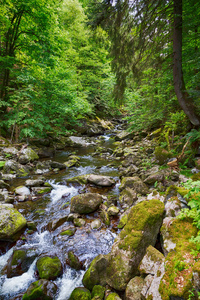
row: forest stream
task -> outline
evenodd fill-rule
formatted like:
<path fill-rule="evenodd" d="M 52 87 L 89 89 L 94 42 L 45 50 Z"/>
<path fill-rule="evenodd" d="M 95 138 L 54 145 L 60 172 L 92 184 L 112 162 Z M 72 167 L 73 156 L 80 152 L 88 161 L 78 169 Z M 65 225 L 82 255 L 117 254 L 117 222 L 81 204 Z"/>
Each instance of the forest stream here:
<path fill-rule="evenodd" d="M 14 249 L 26 250 L 31 263 L 27 271 L 20 276 L 15 276 L 8 279 L 6 275 L 2 275 L 0 279 L 0 299 L 12 299 L 19 295 L 24 293 L 32 282 L 38 280 L 38 275 L 36 272 L 36 262 L 38 257 L 42 255 L 56 256 L 60 259 L 63 269 L 63 274 L 54 282 L 58 287 L 56 300 L 68 299 L 74 288 L 82 285 L 82 280 L 85 270 L 93 259 L 99 254 L 106 254 L 110 251 L 118 230 L 116 225 L 117 221 L 117 217 L 112 217 L 110 226 L 106 226 L 102 221 L 99 229 L 91 229 L 91 222 L 99 218 L 99 210 L 93 213 L 82 216 L 86 222 L 84 226 L 78 227 L 74 227 L 75 234 L 71 236 L 60 235 L 61 232 L 72 227 L 73 223 L 64 218 L 70 214 L 70 199 L 77 194 L 88 192 L 94 192 L 115 199 L 115 204 L 118 205 L 117 200 L 119 181 L 117 163 L 108 152 L 108 156 L 102 157 L 93 155 L 96 148 L 96 142 L 92 143 L 84 147 L 74 149 L 70 148 L 57 152 L 52 160 L 63 163 L 70 154 L 75 154 L 80 157 L 80 163 L 79 167 L 66 168 L 66 169 L 53 174 L 45 174 L 45 179 L 53 188 L 49 194 L 46 194 L 35 201 L 17 202 L 15 205 L 19 212 L 23 214 L 27 221 L 32 221 L 36 224 L 37 230 L 31 234 L 26 230 L 23 238 L 18 240 L 14 247 L 6 246 L 6 253 L 0 256 L 0 270 L 4 274 L 3 270 L 6 269 L 7 262 L 11 256 Z M 107 188 L 97 187 L 90 185 L 85 185 L 66 183 L 70 178 L 85 174 L 97 174 L 110 176 L 115 179 L 116 184 L 112 187 Z M 78 258 L 82 266 L 82 270 L 77 271 L 69 266 L 66 262 L 69 251 L 72 251 Z M 99 141 L 99 145 L 105 149 L 112 149 L 114 140 L 110 138 L 110 134 L 104 135 L 94 139 Z M 61 225 L 52 231 L 52 222 L 55 220 L 61 220 Z M 12 184 L 16 186 L 22 185 L 25 179 L 15 179 Z"/>

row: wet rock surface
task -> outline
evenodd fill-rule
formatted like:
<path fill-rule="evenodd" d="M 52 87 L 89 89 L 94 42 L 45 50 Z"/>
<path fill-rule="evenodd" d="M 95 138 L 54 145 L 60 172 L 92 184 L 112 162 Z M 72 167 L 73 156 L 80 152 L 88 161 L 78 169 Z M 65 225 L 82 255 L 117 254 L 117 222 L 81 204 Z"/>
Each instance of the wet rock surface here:
<path fill-rule="evenodd" d="M 52 145 L 52 139 L 32 141 L 31 152 L 28 147 L 3 147 L 1 155 L 2 166 L 0 176 L 2 183 L 0 187 L 0 201 L 4 206 L 1 210 L 1 222 L 7 215 L 5 203 L 14 203 L 6 207 L 15 211 L 14 215 L 23 219 L 23 226 L 13 227 L 14 217 L 9 215 L 5 224 L 10 224 L 11 232 L 5 234 L 0 245 L 0 267 L 2 274 L 0 294 L 7 299 L 46 299 L 80 299 L 80 295 L 89 299 L 155 299 L 189 299 L 191 289 L 194 294 L 193 299 L 198 299 L 200 276 L 199 257 L 194 258 L 188 250 L 194 248 L 188 237 L 198 235 L 190 220 L 177 221 L 176 217 L 180 214 L 181 209 L 187 207 L 187 202 L 184 198 L 187 192 L 179 188 L 181 182 L 188 179 L 172 169 L 161 169 L 160 165 L 166 165 L 172 155 L 159 147 L 156 139 L 157 135 L 141 136 L 120 131 L 114 142 L 111 124 L 98 121 L 93 125 L 84 126 L 81 130 L 88 134 L 90 138 L 84 136 L 56 139 Z M 50 272 L 50 260 L 57 257 L 59 261 L 59 272 L 55 271 L 53 263 L 51 275 L 43 276 L 37 261 L 48 256 L 48 262 L 45 266 L 45 272 Z M 26 284 L 14 283 L 14 280 L 22 279 L 23 274 L 28 278 Z M 109 134 L 98 138 L 97 134 L 105 132 L 105 127 Z M 96 292 L 94 287 L 99 287 L 102 291 Z M 21 187 L 28 189 L 20 192 Z M 15 247 L 9 250 L 13 242 Z M 83 268 L 87 270 L 83 277 Z M 28 156 L 28 151 L 35 155 Z M 41 278 L 38 282 L 38 273 Z M 24 234 L 20 231 L 24 228 Z"/>

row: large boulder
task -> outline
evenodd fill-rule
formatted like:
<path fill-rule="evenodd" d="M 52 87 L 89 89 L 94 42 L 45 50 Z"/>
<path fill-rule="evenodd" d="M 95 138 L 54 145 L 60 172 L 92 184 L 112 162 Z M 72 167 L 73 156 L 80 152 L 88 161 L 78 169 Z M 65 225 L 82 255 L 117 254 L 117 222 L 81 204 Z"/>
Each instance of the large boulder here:
<path fill-rule="evenodd" d="M 106 276 L 106 269 L 108 261 L 107 259 L 108 257 L 109 256 L 105 255 L 100 254 L 92 261 L 88 269 L 84 275 L 83 280 L 83 284 L 87 289 L 92 290 L 95 285 L 100 285 L 105 286 L 106 284 L 106 279 L 105 274 Z"/>
<path fill-rule="evenodd" d="M 40 257 L 37 261 L 37 268 L 41 279 L 53 280 L 55 279 L 62 274 L 62 266 L 60 261 L 58 257 L 52 257 L 47 256 L 43 257 Z"/>
<path fill-rule="evenodd" d="M 37 281 L 32 283 L 31 284 L 24 295 L 23 294 L 22 300 L 39 300 L 37 299 L 51 300 L 55 299 L 57 288 L 56 284 L 48 280 L 44 279 L 41 279 Z"/>
<path fill-rule="evenodd" d="M 96 193 L 85 193 L 87 194 L 82 194 L 72 197 L 71 201 L 71 205 L 70 212 L 83 214 L 87 214 L 93 212 L 98 209 L 103 200 L 101 195 Z"/>
<path fill-rule="evenodd" d="M 23 149 L 20 156 L 19 157 L 19 163 L 24 164 L 31 162 L 32 162 L 39 159 L 39 157 L 35 151 L 29 147 L 24 149 Z"/>
<path fill-rule="evenodd" d="M 143 183 L 143 181 L 137 176 L 133 176 L 135 177 L 124 177 L 122 180 L 121 184 L 119 188 L 121 190 L 128 188 L 134 189 L 137 193 L 139 193 L 143 195 L 145 195 L 149 193 L 149 190 L 145 183 Z"/>
<path fill-rule="evenodd" d="M 110 286 L 117 290 L 121 291 L 125 290 L 126 286 L 132 277 L 133 278 L 138 272 L 138 266 L 144 255 L 147 247 L 150 245 L 155 245 L 158 233 L 162 222 L 164 211 L 164 204 L 158 200 L 152 200 L 148 201 L 144 201 L 138 204 L 131 209 L 129 214 L 127 223 L 123 229 L 117 237 L 112 247 L 111 253 L 109 255 L 108 263 L 106 272 L 107 282 Z"/>
<path fill-rule="evenodd" d="M 107 187 L 112 186 L 115 184 L 115 180 L 108 176 L 105 176 L 92 174 L 88 176 L 87 180 L 88 182 L 96 185 L 99 186 Z"/>
<path fill-rule="evenodd" d="M 10 205 L 6 204 L 0 204 L 0 241 L 11 241 L 16 240 L 16 234 L 22 230 L 26 225 L 26 219 L 15 209 Z"/>

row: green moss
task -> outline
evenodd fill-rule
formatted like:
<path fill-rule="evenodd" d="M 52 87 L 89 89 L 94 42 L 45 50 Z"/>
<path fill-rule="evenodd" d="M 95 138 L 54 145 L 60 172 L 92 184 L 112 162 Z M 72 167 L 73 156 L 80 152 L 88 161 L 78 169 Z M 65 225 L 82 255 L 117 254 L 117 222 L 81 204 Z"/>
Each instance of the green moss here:
<path fill-rule="evenodd" d="M 104 287 L 100 285 L 95 285 L 92 290 L 92 298 L 95 297 L 99 297 L 97 298 L 102 300 L 104 299 L 105 289 L 106 291 L 105 287 Z"/>
<path fill-rule="evenodd" d="M 141 231 L 145 230 L 146 226 L 152 225 L 156 223 L 159 219 L 161 220 L 163 216 L 164 209 L 164 205 L 161 201 L 153 199 L 153 200 L 148 201 L 144 201 L 138 204 L 132 208 L 128 216 L 128 221 L 126 225 L 119 235 L 120 239 L 123 240 L 120 244 L 120 247 L 125 250 L 126 249 L 135 249 L 138 245 L 141 239 L 142 235 Z M 123 244 L 122 246 L 123 242 L 124 240 L 124 246 Z"/>
<path fill-rule="evenodd" d="M 121 299 L 117 293 L 110 293 L 106 298 L 106 300 L 117 300 Z"/>
<path fill-rule="evenodd" d="M 197 173 L 192 175 L 191 178 L 192 180 L 196 181 L 200 180 L 200 172 Z"/>
<path fill-rule="evenodd" d="M 90 291 L 85 288 L 81 287 L 77 287 L 79 288 L 75 288 L 72 293 L 69 299 L 70 300 L 91 300 L 91 296 Z"/>
<path fill-rule="evenodd" d="M 57 278 L 62 272 L 62 266 L 60 261 L 58 257 L 52 257 L 54 258 L 48 257 L 43 257 L 39 258 L 36 265 L 39 273 L 40 278 L 49 280 Z"/>
<path fill-rule="evenodd" d="M 4 165 L 5 165 L 6 161 L 0 161 L 0 169 L 3 169 Z"/>
<path fill-rule="evenodd" d="M 192 283 L 193 273 L 195 270 L 196 266 L 200 265 L 199 261 L 197 262 L 191 253 L 192 249 L 196 246 L 190 241 L 191 236 L 196 236 L 198 230 L 192 225 L 192 220 L 188 219 L 181 220 L 176 218 L 171 225 L 166 229 L 163 225 L 160 232 L 167 231 L 167 235 L 176 245 L 175 251 L 169 252 L 166 258 L 165 265 L 165 273 L 161 281 L 159 289 L 161 295 L 163 300 L 169 300 L 172 295 L 175 297 L 181 297 L 184 299 L 189 299 L 189 294 L 192 287 Z"/>
<path fill-rule="evenodd" d="M 73 231 L 75 230 L 69 229 L 60 233 L 61 236 L 65 235 L 69 236 L 73 236 L 75 232 Z"/>
<path fill-rule="evenodd" d="M 42 289 L 42 284 L 38 286 L 38 282 L 34 282 L 33 284 L 35 287 L 29 295 L 26 293 L 23 295 L 22 300 L 32 300 L 41 299 L 39 298 L 44 296 Z M 49 299 L 49 296 L 48 298 L 46 297 L 47 298 L 44 297 L 43 299 Z"/>
<path fill-rule="evenodd" d="M 37 191 L 37 194 L 42 194 L 51 192 L 52 188 L 51 187 L 47 187 L 43 189 Z"/>
<path fill-rule="evenodd" d="M 109 226 L 110 224 L 110 219 L 108 213 L 104 210 L 102 210 L 100 214 L 100 216 L 105 225 Z"/>
<path fill-rule="evenodd" d="M 56 294 L 57 290 L 57 286 L 54 284 L 46 280 L 42 279 L 32 283 L 29 287 L 25 294 L 23 295 L 22 300 L 40 300 L 38 299 L 47 300 L 52 300 L 52 296 Z M 47 294 L 47 288 L 50 288 L 51 291 L 49 297 Z"/>
<path fill-rule="evenodd" d="M 69 251 L 68 254 L 69 265 L 76 270 L 80 270 L 81 268 L 81 264 L 78 258 L 73 252 L 74 251 Z"/>
<path fill-rule="evenodd" d="M 117 227 L 120 229 L 122 229 L 127 223 L 128 219 L 128 215 L 126 213 L 125 215 L 121 217 L 120 221 Z"/>
<path fill-rule="evenodd" d="M 164 149 L 160 147 L 156 147 L 154 153 L 157 160 L 160 165 L 161 165 L 167 162 L 168 159 L 172 157 L 172 154 Z"/>
<path fill-rule="evenodd" d="M 26 257 L 26 251 L 22 250 L 15 250 L 13 254 L 13 256 L 11 264 L 12 266 L 15 265 L 16 265 Z"/>

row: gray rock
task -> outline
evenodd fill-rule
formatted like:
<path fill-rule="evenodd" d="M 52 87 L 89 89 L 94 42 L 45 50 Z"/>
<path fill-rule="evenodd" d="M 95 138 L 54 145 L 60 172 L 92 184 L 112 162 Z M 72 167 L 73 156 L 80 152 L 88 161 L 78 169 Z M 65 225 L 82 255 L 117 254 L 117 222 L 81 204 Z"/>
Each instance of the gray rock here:
<path fill-rule="evenodd" d="M 111 186 L 115 184 L 115 180 L 108 176 L 96 175 L 93 174 L 89 175 L 87 179 L 89 183 L 96 184 L 94 185 L 106 187 L 107 186 Z"/>
<path fill-rule="evenodd" d="M 8 154 L 15 155 L 19 152 L 18 151 L 15 147 L 6 147 L 8 148 L 3 148 L 3 153 Z"/>
<path fill-rule="evenodd" d="M 119 208 L 115 206 L 112 206 L 108 208 L 107 212 L 109 216 L 114 216 L 118 215 L 119 211 L 120 211 Z"/>
<path fill-rule="evenodd" d="M 149 190 L 147 186 L 142 181 L 138 176 L 133 176 L 135 177 L 125 177 L 123 178 L 120 186 L 119 189 L 122 190 L 128 187 L 135 190 L 138 193 L 145 195 L 149 193 Z"/>
<path fill-rule="evenodd" d="M 156 182 L 162 182 L 164 179 L 164 174 L 161 172 L 156 172 L 156 173 L 149 175 L 144 181 L 144 183 L 152 185 Z"/>
<path fill-rule="evenodd" d="M 92 229 L 99 229 L 101 226 L 101 221 L 99 219 L 95 219 L 97 220 L 92 221 L 91 226 Z"/>
<path fill-rule="evenodd" d="M 15 192 L 17 195 L 24 196 L 30 195 L 30 190 L 25 186 L 20 186 L 16 188 L 15 187 Z"/>
<path fill-rule="evenodd" d="M 27 168 L 13 160 L 8 160 L 5 165 L 3 169 L 3 171 L 5 174 L 14 173 L 20 176 L 27 176 L 29 172 Z"/>
<path fill-rule="evenodd" d="M 40 186 L 44 185 L 44 180 L 40 179 L 37 179 L 33 180 L 29 179 L 25 181 L 25 186 L 32 187 L 40 187 Z"/>
<path fill-rule="evenodd" d="M 83 227 L 85 225 L 86 221 L 84 219 L 80 218 L 77 218 L 73 220 L 74 225 L 77 227 Z"/>
<path fill-rule="evenodd" d="M 19 157 L 19 163 L 24 164 L 31 162 L 32 162 L 39 159 L 39 157 L 35 151 L 29 147 L 24 149 L 23 149 L 20 156 Z"/>
<path fill-rule="evenodd" d="M 69 138 L 71 142 L 71 146 L 78 147 L 86 147 L 92 144 L 91 142 L 88 142 L 85 138 L 81 137 L 74 136 L 70 136 Z"/>
<path fill-rule="evenodd" d="M 130 280 L 126 288 L 125 295 L 125 300 L 142 300 L 141 293 L 144 283 L 144 279 L 140 277 L 137 276 Z"/>
<path fill-rule="evenodd" d="M 0 180 L 0 189 L 9 188 L 9 184 L 6 183 L 2 180 Z"/>
<path fill-rule="evenodd" d="M 139 267 L 139 271 L 142 273 L 148 274 L 148 275 L 145 279 L 145 284 L 143 288 L 141 293 L 144 298 L 144 299 L 148 299 L 148 297 L 154 299 L 162 300 L 162 298 L 159 292 L 159 290 L 160 282 L 163 276 L 165 271 L 164 264 L 165 259 L 163 255 L 157 250 L 153 247 L 149 246 L 146 251 L 146 253 L 141 262 Z"/>
<path fill-rule="evenodd" d="M 135 190 L 129 187 L 126 188 L 121 191 L 119 199 L 121 205 L 124 206 L 128 206 L 128 207 L 132 206 L 137 199 L 137 194 Z"/>
<path fill-rule="evenodd" d="M 134 134 L 132 131 L 131 133 L 124 130 L 120 132 L 115 136 L 115 140 L 117 141 L 121 141 L 125 139 L 129 139 L 133 138 Z"/>
<path fill-rule="evenodd" d="M 54 161 L 50 161 L 50 164 L 51 168 L 56 169 L 63 170 L 61 169 L 66 169 L 66 165 L 65 164 Z"/>
<path fill-rule="evenodd" d="M 82 194 L 72 197 L 71 202 L 70 212 L 76 213 L 85 214 L 93 212 L 98 209 L 98 208 L 102 202 L 102 197 L 100 194 L 92 193 L 85 193 L 87 194 Z"/>

